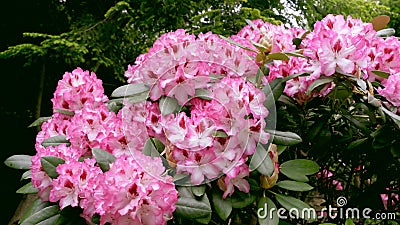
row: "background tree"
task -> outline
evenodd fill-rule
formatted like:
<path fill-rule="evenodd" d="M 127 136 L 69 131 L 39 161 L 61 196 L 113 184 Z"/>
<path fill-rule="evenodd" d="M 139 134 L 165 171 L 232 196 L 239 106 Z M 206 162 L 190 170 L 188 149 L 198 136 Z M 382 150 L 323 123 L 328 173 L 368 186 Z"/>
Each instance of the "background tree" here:
<path fill-rule="evenodd" d="M 393 17 L 397 17 L 396 12 L 391 12 L 389 4 L 383 4 L 378 1 L 372 0 L 332 0 L 328 1 L 320 0 L 315 1 L 306 1 L 306 6 L 302 10 L 304 17 L 311 28 L 315 22 L 320 20 L 329 14 L 341 14 L 345 16 L 349 15 L 355 18 L 359 18 L 366 22 L 370 21 L 375 17 L 379 15 L 387 15 Z"/>

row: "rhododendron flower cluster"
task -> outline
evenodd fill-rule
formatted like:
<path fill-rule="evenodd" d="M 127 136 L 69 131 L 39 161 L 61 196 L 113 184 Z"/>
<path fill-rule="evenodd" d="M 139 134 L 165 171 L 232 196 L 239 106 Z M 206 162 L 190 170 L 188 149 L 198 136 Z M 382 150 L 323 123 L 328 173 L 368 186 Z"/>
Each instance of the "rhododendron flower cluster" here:
<path fill-rule="evenodd" d="M 67 72 L 59 82 L 52 101 L 54 110 L 69 110 L 75 113 L 85 107 L 96 108 L 101 105 L 109 99 L 104 94 L 104 90 L 102 86 L 102 81 L 96 77 L 95 73 L 89 73 L 89 71 L 84 71 L 80 68 L 76 68 L 72 73 Z"/>
<path fill-rule="evenodd" d="M 246 163 L 248 156 L 253 154 L 258 142 L 265 144 L 269 141 L 269 134 L 264 131 L 266 124 L 264 119 L 268 116 L 268 111 L 263 104 L 265 97 L 264 93 L 246 78 L 256 75 L 258 67 L 239 47 L 230 44 L 213 33 L 201 34 L 197 37 L 185 33 L 182 29 L 161 36 L 147 53 L 138 57 L 135 65 L 129 67 L 126 73 L 129 82 L 133 84 L 144 83 L 150 87 L 150 99 L 155 102 L 161 98 L 176 98 L 181 109 L 176 115 L 161 115 L 163 105 L 150 105 L 151 109 L 147 121 L 150 136 L 157 138 L 164 142 L 171 156 L 167 159 L 175 164 L 178 173 L 189 174 L 193 185 L 197 185 L 209 180 L 213 180 L 226 173 L 225 185 L 232 188 L 225 189 L 224 197 L 231 195 L 234 191 L 231 180 L 236 179 L 238 189 L 245 192 L 249 192 L 249 183 L 244 179 L 249 173 L 249 169 Z M 205 96 L 195 96 L 199 89 L 209 94 Z M 212 77 L 213 74 L 224 75 L 222 79 Z"/>
<path fill-rule="evenodd" d="M 364 23 L 360 20 L 349 17 L 345 18 L 341 15 L 329 15 L 315 23 L 313 31 L 308 33 L 304 30 L 297 28 L 286 29 L 283 25 L 277 26 L 258 20 L 252 21 L 252 25 L 247 25 L 236 35 L 231 36 L 231 39 L 247 47 L 258 51 L 254 43 L 265 46 L 267 53 L 286 52 L 300 53 L 306 57 L 290 56 L 288 61 L 274 60 L 269 66 L 270 72 L 266 75 L 268 82 L 295 74 L 308 73 L 304 76 L 299 76 L 286 82 L 284 93 L 291 97 L 294 97 L 301 102 L 309 98 L 317 96 L 326 96 L 333 87 L 333 83 L 328 84 L 318 92 L 314 92 L 306 96 L 306 92 L 311 84 L 323 76 L 330 76 L 337 71 L 372 81 L 379 80 L 384 87 L 378 90 L 389 102 L 398 107 L 398 74 L 400 70 L 400 62 L 398 58 L 400 54 L 400 41 L 395 37 L 379 38 L 371 23 Z M 388 79 L 377 76 L 373 71 L 385 71 L 390 75 Z M 256 57 L 256 53 L 247 51 L 249 55 Z M 294 45 L 299 39 L 303 38 L 300 44 Z"/>
<path fill-rule="evenodd" d="M 165 169 L 160 158 L 152 158 L 134 150 L 141 148 L 146 140 L 147 135 L 140 135 L 140 126 L 144 127 L 145 133 L 145 118 L 140 110 L 137 110 L 128 104 L 118 115 L 108 110 L 105 102 L 108 98 L 104 95 L 100 80 L 96 78 L 95 74 L 83 71 L 79 68 L 70 73 L 66 73 L 56 89 L 53 101 L 55 113 L 50 120 L 42 124 L 42 130 L 38 133 L 36 146 L 37 154 L 32 157 L 31 176 L 33 186 L 39 189 L 39 195 L 43 201 L 58 202 L 61 209 L 69 206 L 83 208 L 82 216 L 90 222 L 93 215 L 100 215 L 100 224 L 110 223 L 115 224 L 127 223 L 132 224 L 165 224 L 172 216 L 178 195 L 171 177 L 163 174 Z M 115 162 L 110 162 L 109 171 L 102 169 L 92 154 L 92 150 L 100 148 L 116 157 Z M 44 168 L 41 160 L 45 157 L 58 157 L 64 162 L 56 166 L 57 176 L 50 176 Z M 44 140 L 61 136 L 65 136 L 68 143 L 52 146 L 43 145 Z M 67 110 L 67 113 L 57 112 L 58 109 Z M 144 108 L 140 103 L 137 107 Z"/>
<path fill-rule="evenodd" d="M 172 218 L 172 213 L 175 209 L 175 204 L 177 200 L 177 192 L 172 181 L 172 177 L 163 177 L 164 167 L 153 166 L 162 164 L 161 158 L 153 158 L 136 153 L 133 157 L 125 156 L 119 157 L 114 163 L 110 165 L 110 170 L 102 175 L 95 189 L 93 204 L 95 211 L 101 215 L 101 224 L 108 222 L 119 224 L 164 224 L 167 220 Z"/>

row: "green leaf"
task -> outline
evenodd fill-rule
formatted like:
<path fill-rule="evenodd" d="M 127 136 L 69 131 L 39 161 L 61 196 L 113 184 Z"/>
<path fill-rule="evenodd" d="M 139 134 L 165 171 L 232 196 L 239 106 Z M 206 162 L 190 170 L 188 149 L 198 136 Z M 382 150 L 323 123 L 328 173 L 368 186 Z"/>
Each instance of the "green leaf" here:
<path fill-rule="evenodd" d="M 26 155 L 15 155 L 6 159 L 4 163 L 9 167 L 16 169 L 21 169 L 25 170 L 30 169 L 31 164 L 31 160 L 32 156 Z"/>
<path fill-rule="evenodd" d="M 328 121 L 328 117 L 326 116 L 322 116 L 324 117 L 317 118 L 314 123 L 311 127 L 308 132 L 308 138 L 309 140 L 313 140 L 321 135 L 321 131 L 324 126 L 327 122 Z"/>
<path fill-rule="evenodd" d="M 107 107 L 110 112 L 118 113 L 118 112 L 123 106 L 124 105 L 120 102 L 114 101 L 110 101 L 107 103 Z"/>
<path fill-rule="evenodd" d="M 226 75 L 220 74 L 209 74 L 211 81 L 215 80 L 219 80 L 225 77 L 226 77 Z"/>
<path fill-rule="evenodd" d="M 317 216 L 315 210 L 309 206 L 309 205 L 302 201 L 296 198 L 279 194 L 275 195 L 277 201 L 285 208 L 294 216 L 298 216 L 300 218 L 308 220 L 315 219 Z"/>
<path fill-rule="evenodd" d="M 116 157 L 114 156 L 110 153 L 102 149 L 97 148 L 93 148 L 92 151 L 92 153 L 98 165 L 99 165 L 103 172 L 105 172 L 109 170 L 110 168 L 110 166 L 108 166 L 116 160 Z"/>
<path fill-rule="evenodd" d="M 237 192 L 238 193 L 234 192 L 236 193 L 231 197 L 232 207 L 235 208 L 243 208 L 253 203 L 256 199 L 256 195 L 255 195 L 251 193 Z"/>
<path fill-rule="evenodd" d="M 44 208 L 25 219 L 21 225 L 35 225 L 52 217 L 58 214 L 59 212 L 59 206 L 57 205 L 52 205 L 54 206 L 49 206 L 45 208 Z"/>
<path fill-rule="evenodd" d="M 222 192 L 217 190 L 218 189 L 214 189 L 212 196 L 212 199 L 214 207 L 218 215 L 221 219 L 225 221 L 228 218 L 232 211 L 232 203 L 230 198 L 223 199 L 222 196 Z"/>
<path fill-rule="evenodd" d="M 34 194 L 38 193 L 38 189 L 34 187 L 33 188 L 32 182 L 30 182 L 26 184 L 22 187 L 17 190 L 16 193 L 21 194 Z"/>
<path fill-rule="evenodd" d="M 276 52 L 278 53 L 272 53 L 267 55 L 268 59 L 273 60 L 281 60 L 288 61 L 289 59 L 289 58 L 286 54 L 281 52 Z"/>
<path fill-rule="evenodd" d="M 380 108 L 389 116 L 390 116 L 397 126 L 400 127 L 400 116 L 397 115 L 388 110 L 382 106 Z"/>
<path fill-rule="evenodd" d="M 276 186 L 278 186 L 284 189 L 290 190 L 293 191 L 308 191 L 313 189 L 313 187 L 306 183 L 295 181 L 287 180 L 283 180 L 285 181 L 281 181 L 277 183 L 276 182 Z"/>
<path fill-rule="evenodd" d="M 277 208 L 273 201 L 270 198 L 266 197 L 262 197 L 258 202 L 258 212 L 257 210 L 258 217 L 258 221 L 260 225 L 278 225 L 279 223 L 279 218 L 277 212 Z M 271 211 L 272 211 L 272 215 L 270 215 Z M 272 209 L 273 209 L 275 210 L 271 210 Z"/>
<path fill-rule="evenodd" d="M 279 223 L 279 225 L 294 225 L 285 221 L 280 220 Z"/>
<path fill-rule="evenodd" d="M 309 57 L 302 54 L 301 54 L 294 52 L 285 52 L 286 55 L 291 56 L 302 58 L 307 58 L 308 60 Z"/>
<path fill-rule="evenodd" d="M 57 214 L 57 215 L 51 217 L 41 222 L 36 224 L 37 225 L 53 225 L 57 222 L 60 217 L 61 216 Z"/>
<path fill-rule="evenodd" d="M 258 144 L 249 164 L 249 169 L 253 171 L 253 170 L 257 170 L 258 171 L 262 174 L 266 176 L 271 176 L 274 170 L 274 164 L 266 149 L 260 144 Z"/>
<path fill-rule="evenodd" d="M 30 179 L 31 177 L 31 170 L 28 170 L 24 172 L 21 177 L 21 180 Z"/>
<path fill-rule="evenodd" d="M 29 217 L 35 213 L 46 207 L 48 207 L 50 203 L 48 202 L 44 202 L 37 196 L 36 195 L 36 200 L 31 203 L 31 204 L 27 210 L 21 218 L 19 222 L 22 223 L 25 219 Z"/>
<path fill-rule="evenodd" d="M 60 213 L 59 218 L 56 222 L 51 225 L 85 225 L 87 224 L 84 218 L 81 217 L 82 209 L 79 207 L 74 207 L 68 206 L 64 208 L 63 208 Z"/>
<path fill-rule="evenodd" d="M 279 155 L 285 151 L 288 147 L 289 146 L 282 145 L 278 145 L 277 147 L 278 155 Z"/>
<path fill-rule="evenodd" d="M 162 115 L 165 116 L 170 114 L 178 110 L 179 106 L 177 99 L 169 97 L 162 97 L 159 103 L 159 107 Z"/>
<path fill-rule="evenodd" d="M 272 81 L 262 89 L 266 97 L 264 104 L 267 108 L 271 108 L 283 93 L 285 86 L 285 82 L 289 80 L 300 76 L 304 76 L 308 74 L 306 73 L 301 73 L 297 74 L 293 74 L 289 76 L 283 78 L 279 78 L 275 79 Z"/>
<path fill-rule="evenodd" d="M 394 146 L 398 146 L 398 142 L 396 145 L 396 143 L 392 145 L 390 149 L 390 151 L 393 156 L 393 157 L 398 158 L 400 157 L 400 149 L 397 147 Z"/>
<path fill-rule="evenodd" d="M 262 90 L 264 93 L 266 97 L 265 101 L 264 102 L 264 106 L 268 108 L 269 110 L 273 105 L 274 107 L 275 102 L 282 94 L 284 90 L 285 86 L 285 82 L 282 81 L 282 78 L 279 78 L 274 80 L 269 83 L 269 87 L 267 86 L 265 86 Z"/>
<path fill-rule="evenodd" d="M 320 86 L 325 85 L 332 82 L 334 80 L 333 77 L 329 77 L 323 76 L 313 82 L 308 88 L 306 92 L 306 95 L 310 95 L 312 91 L 316 88 Z"/>
<path fill-rule="evenodd" d="M 150 89 L 146 84 L 142 83 L 136 83 L 134 84 L 130 84 L 119 87 L 112 92 L 111 97 L 117 98 L 121 97 L 125 97 L 137 95 L 143 93 L 149 94 L 148 93 Z"/>
<path fill-rule="evenodd" d="M 282 145 L 289 146 L 295 145 L 302 142 L 302 140 L 300 136 L 292 132 L 286 132 L 270 130 L 267 130 L 267 132 L 271 134 L 271 139 L 272 139 L 274 144 L 278 145 Z"/>
<path fill-rule="evenodd" d="M 264 46 L 258 43 L 251 40 L 249 40 L 251 44 L 255 47 L 261 52 L 266 52 L 267 50 L 268 49 Z"/>
<path fill-rule="evenodd" d="M 204 89 L 198 88 L 200 89 L 195 89 L 195 97 L 198 97 L 205 100 L 212 100 L 211 96 L 210 98 L 211 92 L 209 90 L 205 89 Z"/>
<path fill-rule="evenodd" d="M 175 184 L 175 185 L 179 186 L 178 185 L 184 186 L 185 185 L 192 185 L 191 180 L 190 182 L 190 177 L 192 176 L 185 174 L 176 174 L 173 176 L 173 180 Z"/>
<path fill-rule="evenodd" d="M 212 134 L 213 137 L 225 138 L 229 137 L 226 132 L 218 130 L 217 131 L 213 131 Z"/>
<path fill-rule="evenodd" d="M 52 118 L 53 117 L 41 117 L 35 120 L 35 121 L 28 126 L 28 128 L 33 127 L 40 126 L 45 122 Z"/>
<path fill-rule="evenodd" d="M 371 70 L 371 72 L 380 77 L 385 79 L 389 79 L 388 78 L 390 74 L 391 73 L 383 71 L 375 70 Z"/>
<path fill-rule="evenodd" d="M 310 175 L 315 173 L 318 172 L 319 168 L 318 164 L 311 160 L 303 159 L 297 159 L 293 160 L 287 161 L 280 165 L 280 172 L 282 173 L 291 179 L 302 182 L 308 182 L 308 177 L 307 179 L 306 175 Z"/>
<path fill-rule="evenodd" d="M 198 186 L 192 186 L 191 189 L 192 192 L 195 196 L 200 197 L 204 195 L 206 188 L 206 186 L 205 185 L 202 185 Z"/>
<path fill-rule="evenodd" d="M 154 145 L 154 144 L 150 137 L 146 142 L 142 151 L 143 154 L 148 156 L 155 157 L 160 157 L 160 154 Z"/>
<path fill-rule="evenodd" d="M 377 99 L 372 95 L 368 92 L 366 93 L 368 93 L 368 97 L 367 99 L 368 103 L 377 108 L 382 106 L 382 105 L 381 101 Z"/>
<path fill-rule="evenodd" d="M 352 116 L 353 115 L 343 115 L 344 118 L 351 122 L 358 128 L 364 131 L 365 132 L 369 133 L 370 132 L 366 125 Z M 343 113 L 343 110 L 342 111 Z"/>
<path fill-rule="evenodd" d="M 350 143 L 347 148 L 348 150 L 353 149 L 365 143 L 368 139 L 368 137 L 366 138 L 358 139 Z"/>
<path fill-rule="evenodd" d="M 54 109 L 54 112 L 56 112 L 66 115 L 70 116 L 74 116 L 75 113 L 73 111 L 64 109 Z"/>
<path fill-rule="evenodd" d="M 209 224 L 211 220 L 212 214 L 208 214 L 208 216 L 200 218 L 196 218 L 195 221 L 202 224 Z"/>
<path fill-rule="evenodd" d="M 225 37 L 221 35 L 219 35 L 220 38 L 226 41 L 231 44 L 232 44 L 241 48 L 252 52 L 256 53 L 258 52 L 245 46 L 234 41 L 229 38 Z"/>
<path fill-rule="evenodd" d="M 150 139 L 152 140 L 154 145 L 156 148 L 158 152 L 162 152 L 165 148 L 164 144 L 159 140 L 155 138 Z"/>
<path fill-rule="evenodd" d="M 307 76 L 310 74 L 306 73 L 300 73 L 296 74 L 292 74 L 286 77 L 282 78 L 279 79 L 282 79 L 283 82 L 285 82 L 289 80 L 293 79 L 300 76 Z"/>
<path fill-rule="evenodd" d="M 355 225 L 351 218 L 347 218 L 345 222 L 345 225 Z"/>
<path fill-rule="evenodd" d="M 189 197 L 179 197 L 179 198 L 176 204 L 176 209 L 175 214 L 179 217 L 190 219 L 194 219 L 208 217 L 212 212 L 211 207 L 208 201 L 208 199 L 206 195 L 202 195 L 204 196 L 199 200 Z"/>
<path fill-rule="evenodd" d="M 68 147 L 70 144 L 70 143 L 65 135 L 59 135 L 57 136 L 51 137 L 43 141 L 41 144 L 44 147 L 53 146 L 57 146 L 62 144 L 66 144 Z"/>
<path fill-rule="evenodd" d="M 66 163 L 64 162 L 66 161 L 62 159 L 57 157 L 51 156 L 43 156 L 45 157 L 41 157 L 40 161 L 43 169 L 47 174 L 49 177 L 53 178 L 57 178 L 59 174 L 57 173 L 56 168 L 58 165 Z"/>
<path fill-rule="evenodd" d="M 295 48 L 299 48 L 300 44 L 301 44 L 302 40 L 301 38 L 295 38 L 292 40 L 293 44 L 297 47 Z"/>
<path fill-rule="evenodd" d="M 262 79 L 262 78 L 264 75 L 261 70 L 260 67 L 257 71 L 256 76 L 256 87 L 259 87 L 261 85 Z"/>
<path fill-rule="evenodd" d="M 385 28 L 387 29 L 382 29 L 377 31 L 376 36 L 379 37 L 387 37 L 391 36 L 395 34 L 395 30 L 392 28 Z"/>
<path fill-rule="evenodd" d="M 148 97 L 149 94 L 147 92 L 143 92 L 133 96 L 126 97 L 113 99 L 108 101 L 107 103 L 109 104 L 112 103 L 122 104 L 126 102 L 133 104 L 136 103 L 145 101 Z"/>

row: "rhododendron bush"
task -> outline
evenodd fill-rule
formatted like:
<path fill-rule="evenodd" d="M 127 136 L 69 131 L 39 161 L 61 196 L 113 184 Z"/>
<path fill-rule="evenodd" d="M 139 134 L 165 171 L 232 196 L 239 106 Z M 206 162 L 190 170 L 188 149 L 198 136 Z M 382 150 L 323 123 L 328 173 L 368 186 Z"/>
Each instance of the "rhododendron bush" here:
<path fill-rule="evenodd" d="M 345 196 L 353 205 L 363 207 L 369 206 L 376 210 L 398 210 L 400 114 L 400 43 L 396 37 L 379 37 L 372 24 L 348 17 L 330 15 L 316 23 L 313 31 L 274 25 L 259 20 L 251 21 L 238 33 L 228 38 L 211 33 L 192 35 L 180 30 L 162 35 L 147 52 L 137 57 L 134 65 L 129 65 L 125 74 L 128 84 L 118 88 L 109 96 L 105 95 L 101 80 L 92 72 L 78 68 L 65 74 L 54 91 L 52 116 L 39 118 L 31 126 L 42 126 L 36 138 L 36 156 L 17 155 L 9 158 L 5 163 L 13 168 L 28 169 L 22 177 L 32 181 L 16 192 L 21 193 L 36 193 L 40 197 L 21 220 L 21 224 L 185 224 L 190 223 L 213 224 L 279 224 L 276 212 L 269 218 L 257 218 L 257 213 L 266 203 L 272 208 L 300 209 L 314 207 L 317 211 L 321 203 L 336 204 L 335 197 Z M 319 218 L 315 215 L 299 215 L 286 221 L 296 223 L 333 221 L 340 224 L 342 218 Z M 378 198 L 377 204 L 368 205 L 358 199 L 375 194 Z M 383 179 L 383 174 L 391 174 L 391 178 Z M 317 195 L 322 197 L 322 202 L 316 203 Z"/>

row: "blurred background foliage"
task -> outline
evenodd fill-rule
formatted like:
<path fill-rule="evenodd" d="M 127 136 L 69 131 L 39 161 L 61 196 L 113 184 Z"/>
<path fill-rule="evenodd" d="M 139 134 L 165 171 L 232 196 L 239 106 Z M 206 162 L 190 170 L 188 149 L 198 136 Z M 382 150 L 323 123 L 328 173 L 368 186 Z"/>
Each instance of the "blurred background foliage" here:
<path fill-rule="evenodd" d="M 0 121 L 3 128 L 2 137 L 3 150 L 0 155 L 1 162 L 13 154 L 34 154 L 34 147 L 36 130 L 26 127 L 38 116 L 51 115 L 51 99 L 57 83 L 65 71 L 70 71 L 79 66 L 83 69 L 94 71 L 102 80 L 107 94 L 124 82 L 123 74 L 129 64 L 133 64 L 138 55 L 145 52 L 161 34 L 181 28 L 193 33 L 212 31 L 216 33 L 228 36 L 237 32 L 246 24 L 245 19 L 254 19 L 261 18 L 272 23 L 311 28 L 314 23 L 330 13 L 349 15 L 369 21 L 375 16 L 385 14 L 391 17 L 390 27 L 400 31 L 400 0 L 332 0 L 328 1 L 322 0 L 201 0 L 197 1 L 179 0 L 128 0 L 124 1 L 108 0 L 38 0 L 32 1 L 22 0 L 0 1 L 0 65 L 2 78 L 1 87 Z M 2 213 L 0 224 L 6 224 L 10 219 L 21 197 L 14 192 L 19 186 L 19 172 L 6 167 L 1 163 L 1 178 L 8 183 L 1 188 L 3 196 L 8 196 L 7 207 Z"/>

